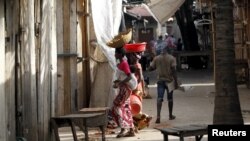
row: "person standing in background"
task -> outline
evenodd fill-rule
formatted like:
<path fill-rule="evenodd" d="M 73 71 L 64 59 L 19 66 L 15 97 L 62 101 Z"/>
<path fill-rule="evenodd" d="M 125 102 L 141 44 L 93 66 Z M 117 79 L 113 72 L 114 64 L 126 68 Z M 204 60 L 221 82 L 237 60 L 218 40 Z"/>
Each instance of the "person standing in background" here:
<path fill-rule="evenodd" d="M 150 64 L 153 59 L 156 55 L 155 49 L 156 47 L 157 42 L 156 41 L 154 37 L 152 37 L 152 39 L 149 43 L 149 57 L 148 58 L 149 62 L 147 63 L 149 63 L 147 67 L 149 67 Z"/>
<path fill-rule="evenodd" d="M 170 52 L 170 54 L 174 55 L 173 54 L 175 50 L 176 52 L 176 48 L 177 48 L 175 44 L 175 39 L 173 35 L 168 35 L 166 32 L 165 37 L 165 41 L 166 45 L 168 48 Z"/>
<path fill-rule="evenodd" d="M 182 44 L 183 46 L 181 38 L 178 38 L 177 43 L 177 51 L 182 51 Z"/>
<path fill-rule="evenodd" d="M 166 43 L 163 39 L 163 37 L 161 34 L 158 38 L 158 39 L 156 43 L 156 48 L 155 49 L 156 55 L 159 55 L 160 54 L 162 49 L 166 47 Z"/>
<path fill-rule="evenodd" d="M 146 46 L 146 50 L 144 51 L 140 60 L 140 62 L 142 66 L 142 70 L 145 71 L 147 67 L 148 67 L 150 63 L 153 59 L 156 53 L 155 52 L 156 45 L 156 41 L 153 36 L 152 38 Z"/>

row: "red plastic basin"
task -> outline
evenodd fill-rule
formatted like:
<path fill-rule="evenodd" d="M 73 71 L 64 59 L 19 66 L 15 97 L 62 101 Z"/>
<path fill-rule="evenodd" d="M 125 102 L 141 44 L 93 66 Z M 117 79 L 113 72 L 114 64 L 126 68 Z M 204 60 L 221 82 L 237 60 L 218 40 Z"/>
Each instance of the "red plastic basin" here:
<path fill-rule="evenodd" d="M 127 53 L 136 52 L 141 52 L 145 51 L 146 45 L 148 43 L 145 42 L 141 42 L 143 43 L 139 43 L 127 44 L 124 45 L 125 50 Z"/>

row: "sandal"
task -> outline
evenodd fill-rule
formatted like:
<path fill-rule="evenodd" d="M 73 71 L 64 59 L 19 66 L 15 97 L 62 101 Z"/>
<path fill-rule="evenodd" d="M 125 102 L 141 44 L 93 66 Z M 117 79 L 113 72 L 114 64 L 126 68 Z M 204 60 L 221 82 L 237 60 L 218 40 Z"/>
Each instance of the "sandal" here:
<path fill-rule="evenodd" d="M 169 120 L 173 120 L 177 117 L 173 115 L 169 117 Z"/>
<path fill-rule="evenodd" d="M 129 131 L 123 135 L 125 136 L 123 137 L 134 137 L 135 136 L 135 132 L 133 131 Z"/>
<path fill-rule="evenodd" d="M 125 136 L 125 134 L 123 133 L 119 133 L 116 137 L 116 138 L 120 138 Z"/>
<path fill-rule="evenodd" d="M 118 138 L 125 137 L 125 133 L 126 134 L 124 129 L 122 129 L 118 135 L 115 137 Z"/>

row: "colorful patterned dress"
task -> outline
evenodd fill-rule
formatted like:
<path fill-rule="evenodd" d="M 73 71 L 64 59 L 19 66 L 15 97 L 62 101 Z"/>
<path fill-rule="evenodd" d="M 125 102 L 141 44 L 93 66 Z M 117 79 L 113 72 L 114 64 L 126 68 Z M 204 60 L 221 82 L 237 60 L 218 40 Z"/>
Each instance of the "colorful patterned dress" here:
<path fill-rule="evenodd" d="M 118 94 L 114 100 L 113 102 L 113 106 L 110 111 L 108 118 L 110 123 L 114 122 L 122 128 L 132 128 L 134 127 L 133 120 L 131 112 L 130 102 L 130 98 L 129 98 L 132 92 L 132 91 L 127 84 L 124 84 L 119 86 L 119 90 Z M 128 63 L 126 60 L 124 60 L 117 66 L 119 70 L 121 70 L 126 74 L 131 74 Z"/>

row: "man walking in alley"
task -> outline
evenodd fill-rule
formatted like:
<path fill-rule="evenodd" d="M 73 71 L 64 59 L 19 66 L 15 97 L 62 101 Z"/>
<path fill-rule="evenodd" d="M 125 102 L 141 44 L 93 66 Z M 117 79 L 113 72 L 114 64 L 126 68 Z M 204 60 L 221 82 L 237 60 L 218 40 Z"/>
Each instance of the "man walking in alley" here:
<path fill-rule="evenodd" d="M 155 57 L 151 63 L 148 69 L 149 71 L 156 70 L 157 72 L 157 80 L 158 78 L 157 85 L 157 95 L 158 93 L 157 100 L 157 116 L 156 123 L 160 123 L 160 116 L 162 105 L 163 100 L 165 91 L 166 89 L 168 102 L 169 116 L 169 120 L 171 120 L 175 119 L 175 117 L 172 113 L 173 109 L 173 90 L 177 88 L 178 87 L 177 80 L 176 65 L 176 61 L 175 57 L 174 57 L 168 53 L 169 49 L 166 47 L 161 50 L 161 54 Z"/>

